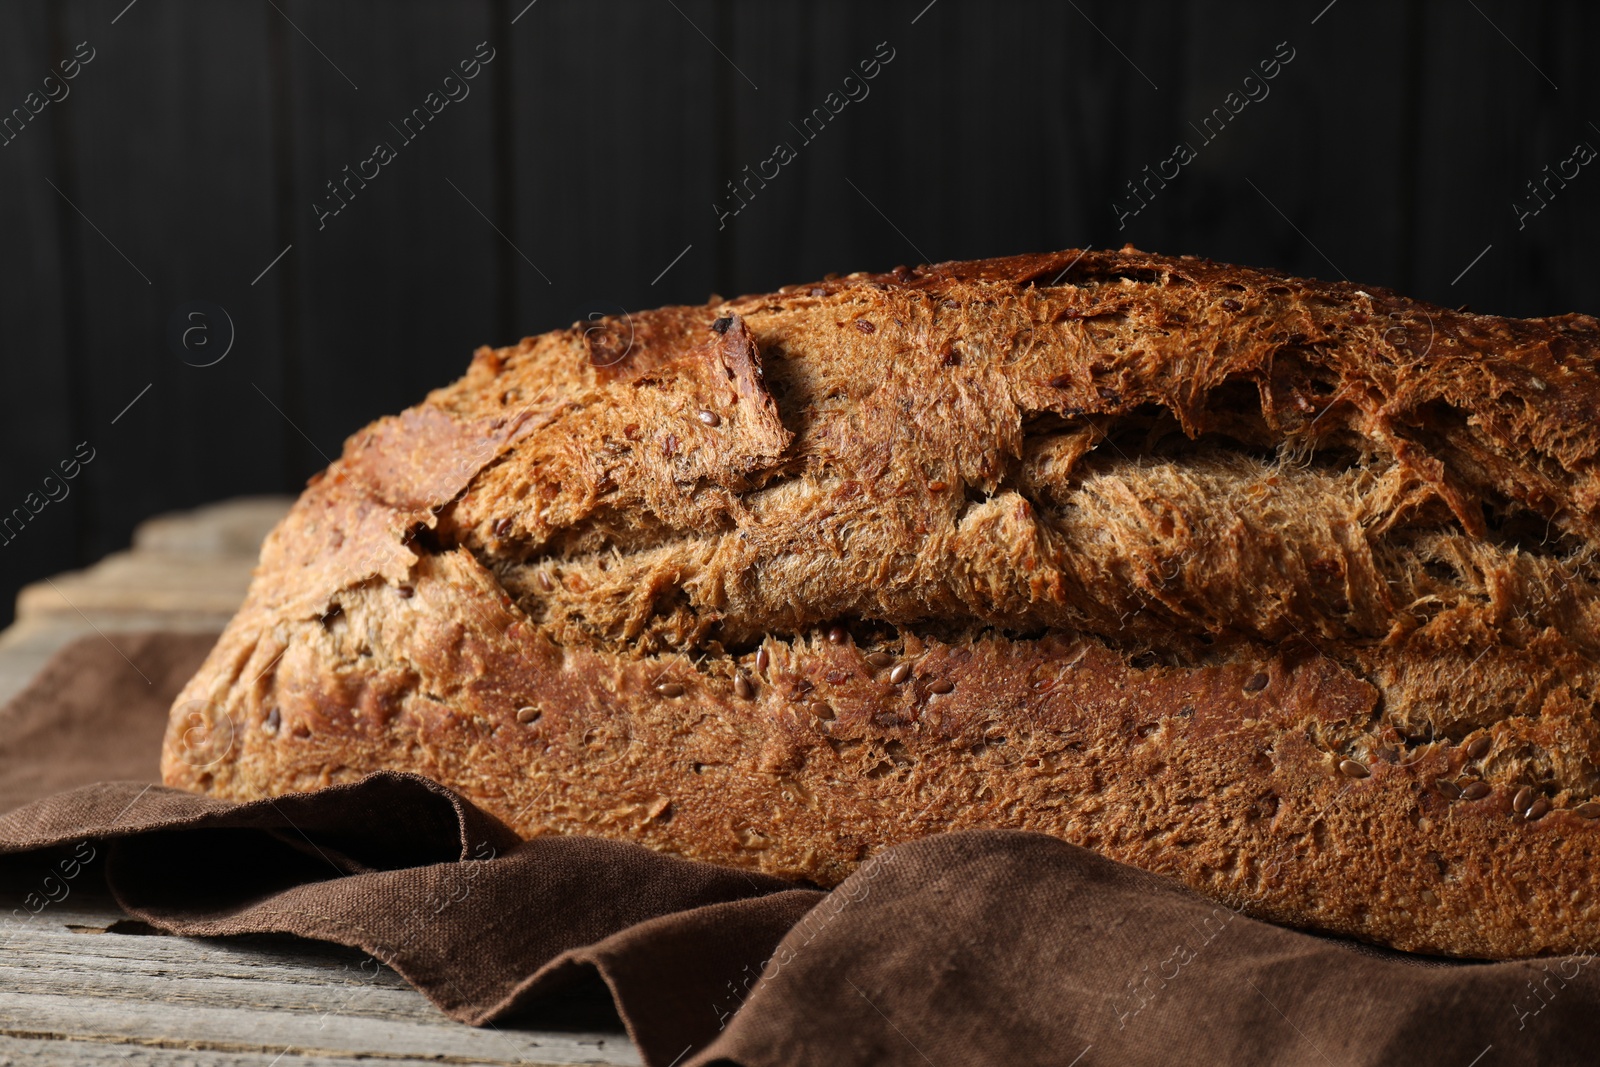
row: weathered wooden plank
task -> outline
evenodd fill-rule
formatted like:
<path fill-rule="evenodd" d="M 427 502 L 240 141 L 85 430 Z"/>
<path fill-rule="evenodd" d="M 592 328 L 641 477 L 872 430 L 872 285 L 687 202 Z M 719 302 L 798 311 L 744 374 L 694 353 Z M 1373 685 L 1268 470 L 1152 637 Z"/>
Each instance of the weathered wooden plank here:
<path fill-rule="evenodd" d="M 30 916 L 49 869 L 23 857 L 0 864 L 0 1064 L 119 1063 L 332 1067 L 360 1062 L 425 1063 L 631 1064 L 640 1062 L 623 1033 L 465 1027 L 446 1018 L 394 973 L 353 950 L 284 938 L 188 939 L 118 933 L 130 927 L 113 903 L 85 882 L 70 884 L 65 898 Z M 24 619 L 0 635 L 0 700 L 8 698 L 66 641 L 105 628 L 220 628 L 242 597 L 259 540 L 288 504 L 286 497 L 233 501 L 154 519 L 139 528 L 134 549 L 27 591 L 22 598 Z M 42 891 L 60 893 L 59 881 Z"/>
<path fill-rule="evenodd" d="M 263 537 L 288 508 L 290 497 L 259 497 L 225 501 L 189 511 L 156 516 L 136 528 L 133 550 L 91 568 L 35 583 L 22 594 L 23 611 L 14 624 L 0 632 L 0 703 L 20 691 L 55 651 L 76 638 L 102 631 L 166 630 L 213 631 L 223 628 L 242 598 Z"/>
<path fill-rule="evenodd" d="M 144 521 L 134 530 L 133 547 L 138 552 L 180 555 L 186 558 L 213 557 L 242 557 L 255 561 L 263 540 L 291 506 L 294 498 L 286 496 L 262 496 L 229 499 L 187 511 L 158 515 Z"/>
<path fill-rule="evenodd" d="M 194 939 L 117 933 L 122 916 L 108 900 L 84 886 L 25 921 L 14 918 L 26 897 L 15 888 L 0 893 L 0 978 L 0 1036 L 20 1043 L 19 1062 L 29 1062 L 24 1053 L 49 1061 L 49 1050 L 113 1044 L 139 1049 L 204 1051 L 207 1063 L 284 1063 L 338 1063 L 361 1058 L 400 1062 L 512 1064 L 632 1064 L 640 1062 L 625 1036 L 618 1032 L 552 1032 L 504 1027 L 470 1028 L 447 1019 L 397 975 L 356 951 L 281 938 Z M 25 870 L 12 869 L 5 880 L 12 886 L 28 884 Z M 147 1062 L 184 1062 L 169 1055 Z"/>
<path fill-rule="evenodd" d="M 248 585 L 252 561 L 241 557 L 181 559 L 176 557 L 127 551 L 114 553 L 86 570 L 63 574 L 25 588 L 18 596 L 18 617 L 26 618 L 40 615 L 85 616 L 96 619 L 125 612 L 158 612 L 211 614 L 225 621 L 243 600 Z"/>
<path fill-rule="evenodd" d="M 401 1067 L 429 1067 L 453 1061 L 433 1058 L 354 1056 L 331 1056 L 295 1050 L 268 1052 L 225 1050 L 212 1046 L 184 1043 L 172 1048 L 148 1044 L 102 1043 L 87 1039 L 65 1039 L 46 1037 L 21 1038 L 8 1036 L 0 1031 L 0 1063 L 8 1067 L 59 1067 L 64 1063 L 94 1067 L 298 1067 Z M 490 1061 L 468 1060 L 476 1064 Z M 524 1061 L 535 1066 L 538 1061 Z"/>
<path fill-rule="evenodd" d="M 243 600 L 262 539 L 292 503 L 286 496 L 237 499 L 149 519 L 136 529 L 134 549 L 114 554 L 85 570 L 57 575 L 24 588 L 18 598 L 18 624 L 0 634 L 0 694 L 10 695 L 61 643 L 96 629 L 128 631 L 140 629 L 221 630 Z"/>
<path fill-rule="evenodd" d="M 111 1041 L 284 1055 L 290 1063 L 294 1053 L 318 1056 L 419 1059 L 437 1062 L 485 1064 L 634 1064 L 640 1062 L 623 1035 L 565 1035 L 496 1028 L 471 1028 L 445 1019 L 440 1024 L 422 1020 L 423 1012 L 434 1010 L 418 996 L 417 1021 L 392 1015 L 369 1019 L 340 1013 L 353 992 L 336 986 L 321 987 L 310 1011 L 284 1010 L 265 1000 L 252 1005 L 245 998 L 256 993 L 240 987 L 240 978 L 222 984 L 238 1007 L 215 1006 L 169 1000 L 150 1004 L 134 998 L 137 989 L 195 983 L 188 967 L 168 959 L 168 967 L 137 982 L 105 989 L 88 981 L 99 978 L 87 960 L 81 973 L 86 982 L 64 995 L 45 995 L 12 990 L 0 991 L 0 1015 L 7 1020 L 0 1033 L 49 1036 L 67 1040 Z"/>
<path fill-rule="evenodd" d="M 0 632 L 0 703 L 7 701 L 23 689 L 56 651 L 78 637 L 96 632 L 90 624 L 81 620 L 45 619 L 18 622 Z M 166 617 L 147 616 L 136 621 L 145 624 L 145 628 L 159 628 L 165 624 Z"/>

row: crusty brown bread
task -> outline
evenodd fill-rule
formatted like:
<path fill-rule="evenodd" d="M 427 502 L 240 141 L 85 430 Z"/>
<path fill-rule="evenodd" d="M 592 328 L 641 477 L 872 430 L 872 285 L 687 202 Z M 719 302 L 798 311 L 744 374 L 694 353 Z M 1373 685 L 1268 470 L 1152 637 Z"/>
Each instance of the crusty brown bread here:
<path fill-rule="evenodd" d="M 416 770 L 456 788 L 526 835 L 556 832 L 625 838 L 688 856 L 831 885 L 877 848 L 920 835 L 983 825 L 1043 831 L 1173 878 L 1251 914 L 1421 951 L 1503 957 L 1600 948 L 1599 601 L 1594 547 L 1600 532 L 1600 324 L 1585 315 L 1516 321 L 1423 305 L 1386 291 L 1128 250 L 1028 256 L 850 276 L 699 307 L 671 307 L 478 351 L 464 379 L 355 435 L 267 541 L 248 600 L 175 706 L 163 760 L 168 783 L 239 799 L 325 786 L 383 768 Z"/>

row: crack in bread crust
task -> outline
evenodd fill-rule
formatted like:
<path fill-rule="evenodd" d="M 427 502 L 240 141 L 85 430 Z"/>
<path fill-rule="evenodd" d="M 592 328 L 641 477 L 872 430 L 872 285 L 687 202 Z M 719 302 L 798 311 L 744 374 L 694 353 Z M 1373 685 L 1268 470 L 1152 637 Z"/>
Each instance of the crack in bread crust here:
<path fill-rule="evenodd" d="M 831 885 L 875 848 L 939 829 L 999 825 L 1048 832 L 1165 874 L 1256 914 L 1413 949 L 1460 954 L 1527 955 L 1600 946 L 1600 911 L 1581 875 L 1600 835 L 1596 569 L 1597 323 L 1579 315 L 1521 322 L 1447 311 L 1376 290 L 1127 251 L 1012 258 L 848 277 L 699 308 L 671 308 L 478 352 L 465 378 L 356 436 L 268 541 L 249 599 L 178 705 L 205 704 L 238 738 L 225 759 L 198 767 L 175 724 L 163 757 L 168 782 L 243 798 L 324 785 L 387 766 L 421 771 L 462 791 L 524 833 L 598 833 Z"/>

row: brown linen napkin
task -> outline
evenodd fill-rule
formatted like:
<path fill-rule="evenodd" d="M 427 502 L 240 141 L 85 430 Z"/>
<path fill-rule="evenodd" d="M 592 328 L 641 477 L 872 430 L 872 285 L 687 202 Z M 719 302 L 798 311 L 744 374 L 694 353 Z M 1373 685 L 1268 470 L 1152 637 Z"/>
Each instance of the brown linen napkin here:
<path fill-rule="evenodd" d="M 145 633 L 117 634 L 114 639 L 84 638 L 61 649 L 36 675 L 25 690 L 0 709 L 0 812 L 65 789 L 103 779 L 159 780 L 158 762 L 168 709 L 176 695 L 216 642 L 216 634 Z"/>
<path fill-rule="evenodd" d="M 1253 1063 L 1338 1067 L 1415 1061 L 1469 1067 L 1597 1062 L 1600 1043 L 1590 1022 L 1600 1003 L 1594 956 L 1511 963 L 1459 963 L 1404 956 L 1257 922 L 1205 901 L 1166 881 L 1044 836 L 992 830 L 939 836 L 883 852 L 830 894 L 600 839 L 550 837 L 522 843 L 495 820 L 441 786 L 410 774 L 377 774 L 355 785 L 237 805 L 150 785 L 166 703 L 205 649 L 193 637 L 116 637 L 135 670 L 99 637 L 70 647 L 0 715 L 0 795 L 19 798 L 67 788 L 0 817 L 0 852 L 19 852 L 91 837 L 106 841 L 105 877 L 120 903 L 139 919 L 183 935 L 280 932 L 360 947 L 397 970 L 455 1019 L 505 1024 L 598 974 L 650 1065 L 910 1064 L 915 1065 Z M 123 762 L 134 737 L 149 745 L 143 765 Z M 142 781 L 98 782 L 101 767 Z"/>

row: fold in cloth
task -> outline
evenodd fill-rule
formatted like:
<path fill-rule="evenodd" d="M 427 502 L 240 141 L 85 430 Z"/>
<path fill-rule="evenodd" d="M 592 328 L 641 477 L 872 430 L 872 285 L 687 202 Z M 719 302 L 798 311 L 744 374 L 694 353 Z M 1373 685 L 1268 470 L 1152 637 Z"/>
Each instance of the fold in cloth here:
<path fill-rule="evenodd" d="M 0 817 L 0 852 L 19 853 L 91 838 L 105 842 L 104 878 L 132 916 L 177 934 L 281 932 L 357 947 L 393 967 L 447 1014 L 466 1023 L 513 1022 L 599 976 L 648 1064 L 842 1065 L 1253 1063 L 1338 1067 L 1415 1061 L 1464 1067 L 1597 1062 L 1600 970 L 1589 955 L 1529 962 L 1467 963 L 1407 956 L 1253 921 L 1148 874 L 1040 834 L 982 830 L 933 837 L 882 852 L 831 893 L 605 840 L 559 837 L 523 841 L 452 791 L 418 776 L 388 772 L 324 791 L 238 805 L 151 785 L 167 702 L 204 653 L 208 640 L 176 635 L 118 635 L 116 650 L 99 637 L 68 647 L 0 715 L 0 797 L 27 804 Z"/>

